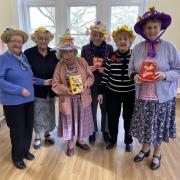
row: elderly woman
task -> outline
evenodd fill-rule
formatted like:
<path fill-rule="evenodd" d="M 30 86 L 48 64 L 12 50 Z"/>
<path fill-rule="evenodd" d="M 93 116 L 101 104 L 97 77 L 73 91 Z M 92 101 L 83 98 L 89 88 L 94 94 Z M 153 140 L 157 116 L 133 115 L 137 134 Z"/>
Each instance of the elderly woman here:
<path fill-rule="evenodd" d="M 135 36 L 132 30 L 127 26 L 123 26 L 117 28 L 112 34 L 114 40 L 118 49 L 112 53 L 108 60 L 105 64 L 105 68 L 101 83 L 99 87 L 99 91 L 100 95 L 98 96 L 98 100 L 101 105 L 103 101 L 104 96 L 102 95 L 105 90 L 106 92 L 107 113 L 108 115 L 108 124 L 110 136 L 110 141 L 106 148 L 111 150 L 117 142 L 118 130 L 118 125 L 121 112 L 121 107 L 123 104 L 123 108 L 124 130 L 125 130 L 124 141 L 126 145 L 126 151 L 128 152 L 132 151 L 132 142 L 133 142 L 132 138 L 129 134 L 130 125 L 133 112 L 135 96 L 135 88 L 134 81 L 128 77 L 128 66 L 132 51 L 131 52 L 130 48 L 132 44 L 135 39 Z"/>
<path fill-rule="evenodd" d="M 55 127 L 55 104 L 54 100 L 55 94 L 51 89 L 51 88 L 53 73 L 57 63 L 58 63 L 58 59 L 56 58 L 55 51 L 51 51 L 51 48 L 48 47 L 49 42 L 53 39 L 54 35 L 48 30 L 42 27 L 36 29 L 35 32 L 34 32 L 31 37 L 33 41 L 38 45 L 29 49 L 28 49 L 24 52 L 32 68 L 32 69 L 34 76 L 39 78 L 44 79 L 44 84 L 40 85 L 34 85 L 35 95 L 35 99 L 34 110 L 35 108 L 34 121 L 35 140 L 34 147 L 35 149 L 39 149 L 41 146 L 41 133 L 44 133 L 45 141 L 46 145 L 53 145 L 55 142 L 54 138 L 51 137 L 49 132 L 53 131 Z"/>
<path fill-rule="evenodd" d="M 58 132 L 60 137 L 64 136 L 64 139 L 68 141 L 67 154 L 68 156 L 72 156 L 75 151 L 73 139 L 76 134 L 77 137 L 76 146 L 89 151 L 90 147 L 87 145 L 83 139 L 84 138 L 92 134 L 93 134 L 94 128 L 92 115 L 91 102 L 92 102 L 90 88 L 94 82 L 94 78 L 92 73 L 85 59 L 77 57 L 77 50 L 75 45 L 74 47 L 73 39 L 70 34 L 67 30 L 63 37 L 64 38 L 60 38 L 59 49 L 58 47 L 59 53 L 58 55 L 61 60 L 62 61 L 58 63 L 54 73 L 53 80 L 53 89 L 55 93 L 59 94 L 59 101 L 60 115 Z"/>
<path fill-rule="evenodd" d="M 95 134 L 98 130 L 97 123 L 97 107 L 98 103 L 97 99 L 98 95 L 98 86 L 100 82 L 104 68 L 103 65 L 107 58 L 113 51 L 113 50 L 112 46 L 106 43 L 105 40 L 105 36 L 107 35 L 106 26 L 100 21 L 96 21 L 95 24 L 90 27 L 90 43 L 82 47 L 82 49 L 81 56 L 86 59 L 89 65 L 91 70 L 93 73 L 95 77 L 95 81 L 92 87 L 91 86 L 92 102 L 92 106 L 93 118 L 95 130 L 93 134 L 89 137 L 89 141 L 90 143 L 95 142 L 96 138 Z M 104 100 L 102 104 L 100 104 L 101 114 L 101 131 L 102 131 L 105 142 L 108 142 L 109 140 L 108 126 L 106 108 L 105 97 Z M 95 59 L 99 58 L 103 59 L 103 61 L 102 66 L 97 66 L 93 63 L 93 59 L 97 58 Z"/>
<path fill-rule="evenodd" d="M 12 147 L 11 153 L 12 155 L 12 160 L 14 164 L 17 168 L 22 169 L 26 168 L 26 164 L 24 163 L 23 159 L 32 160 L 35 158 L 34 155 L 29 152 L 32 136 L 33 124 L 34 116 L 33 118 L 34 110 L 34 91 L 32 82 L 33 74 L 30 66 L 26 57 L 22 52 L 22 47 L 24 43 L 28 40 L 28 35 L 24 32 L 20 30 L 10 29 L 6 29 L 1 36 L 2 41 L 7 44 L 8 49 L 4 54 L 0 55 L 0 90 L 2 94 L 1 99 L 1 103 L 3 104 L 4 114 L 6 119 L 7 125 L 10 129 L 10 135 Z"/>
<path fill-rule="evenodd" d="M 154 148 L 153 156 L 151 165 L 151 169 L 155 170 L 160 167 L 161 153 L 161 144 L 164 142 L 168 143 L 170 138 L 175 138 L 176 136 L 175 109 L 176 111 L 176 97 L 178 84 L 178 80 L 180 77 L 180 54 L 173 44 L 160 38 L 170 24 L 171 22 L 171 17 L 167 14 L 156 11 L 155 8 L 150 8 L 134 26 L 136 33 L 141 35 L 145 40 L 134 47 L 131 60 L 129 66 L 129 74 L 135 82 L 136 90 L 136 96 L 135 107 L 130 130 L 130 134 L 138 139 L 142 146 L 141 151 L 135 156 L 134 161 L 139 162 L 150 155 L 150 147 Z"/>

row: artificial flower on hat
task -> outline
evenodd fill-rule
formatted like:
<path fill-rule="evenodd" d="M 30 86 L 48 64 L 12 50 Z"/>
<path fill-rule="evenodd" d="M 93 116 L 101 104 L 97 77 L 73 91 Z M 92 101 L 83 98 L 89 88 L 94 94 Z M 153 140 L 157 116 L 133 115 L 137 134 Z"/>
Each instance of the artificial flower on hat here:
<path fill-rule="evenodd" d="M 154 57 L 156 56 L 156 52 L 155 45 L 158 41 L 162 35 L 169 26 L 171 23 L 171 16 L 167 14 L 162 12 L 158 12 L 155 8 L 156 7 L 152 7 L 141 17 L 139 17 L 137 22 L 134 26 L 134 29 L 136 33 L 140 35 L 145 39 L 147 43 L 149 43 L 152 48 L 152 52 L 150 54 L 148 53 L 149 56 Z M 161 22 L 161 32 L 155 40 L 151 40 L 144 34 L 143 29 L 144 24 L 150 20 L 154 20 L 155 19 L 159 19 Z"/>
<path fill-rule="evenodd" d="M 33 34 L 32 32 L 31 38 L 36 44 L 36 38 L 39 33 L 48 33 L 50 37 L 50 41 L 53 40 L 54 36 L 54 34 L 44 27 L 38 27 L 34 32 Z"/>
<path fill-rule="evenodd" d="M 68 30 L 67 28 L 65 32 L 62 37 L 61 35 L 58 40 L 58 43 L 57 48 L 52 48 L 55 50 L 76 50 L 80 48 L 76 46 L 75 46 L 74 42 L 74 38 L 71 36 L 69 28 Z"/>
<path fill-rule="evenodd" d="M 162 23 L 161 26 L 161 30 L 165 30 L 171 23 L 171 16 L 167 14 L 162 12 L 158 12 L 155 8 L 154 6 L 152 7 L 150 7 L 148 11 L 142 16 L 139 16 L 138 20 L 134 27 L 134 29 L 136 33 L 141 35 L 142 37 L 143 35 L 143 27 L 144 23 L 151 19 L 160 19 Z"/>
<path fill-rule="evenodd" d="M 102 21 L 98 20 L 96 21 L 95 21 L 93 25 L 89 26 L 91 27 L 89 28 L 88 27 L 85 33 L 86 36 L 90 35 L 89 29 L 91 32 L 92 31 L 94 31 L 102 33 L 106 39 L 110 37 L 108 37 L 109 34 L 106 28 L 106 26 Z"/>
<path fill-rule="evenodd" d="M 3 32 L 1 36 L 1 40 L 5 43 L 8 43 L 8 37 L 14 35 L 19 35 L 23 37 L 23 42 L 25 43 L 28 39 L 28 34 L 25 32 L 21 30 L 13 28 L 6 28 L 4 32 Z"/>

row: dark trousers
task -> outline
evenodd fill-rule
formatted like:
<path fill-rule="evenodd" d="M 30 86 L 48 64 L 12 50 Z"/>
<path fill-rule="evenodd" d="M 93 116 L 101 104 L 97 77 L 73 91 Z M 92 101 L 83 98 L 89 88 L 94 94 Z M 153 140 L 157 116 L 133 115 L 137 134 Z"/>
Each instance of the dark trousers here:
<path fill-rule="evenodd" d="M 29 152 L 30 147 L 31 143 L 33 127 L 34 115 L 34 102 L 29 102 L 19 105 L 5 105 L 3 106 L 5 118 L 6 118 L 7 125 L 10 129 L 10 135 L 12 147 L 12 152 L 11 150 L 12 155 L 12 159 L 15 163 L 16 162 L 23 160 L 25 153 Z"/>
<path fill-rule="evenodd" d="M 92 104 L 92 111 L 94 124 L 95 132 L 99 131 L 98 130 L 97 121 L 97 111 L 98 103 L 97 99 L 98 95 L 98 84 L 96 81 L 91 88 Z M 100 105 L 101 115 L 101 131 L 103 132 L 107 132 L 108 130 L 108 122 L 107 118 L 106 105 L 106 96 L 104 96 L 105 98 L 103 100 L 103 104 Z"/>
<path fill-rule="evenodd" d="M 135 93 L 134 92 L 126 93 L 115 93 L 111 91 L 108 91 L 107 94 L 107 106 L 108 122 L 109 132 L 111 137 L 110 142 L 115 143 L 117 142 L 118 130 L 119 119 L 121 114 L 121 106 L 123 107 L 123 111 L 122 115 L 124 120 L 124 128 L 125 132 L 124 139 L 125 144 L 128 144 L 133 142 L 132 138 L 129 134 L 130 125 L 134 107 L 135 95 Z"/>

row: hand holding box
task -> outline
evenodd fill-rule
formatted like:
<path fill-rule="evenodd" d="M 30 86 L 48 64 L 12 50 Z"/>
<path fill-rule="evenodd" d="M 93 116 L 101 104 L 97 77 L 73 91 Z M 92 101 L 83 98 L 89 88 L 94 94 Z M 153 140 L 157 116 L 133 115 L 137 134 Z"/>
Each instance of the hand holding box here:
<path fill-rule="evenodd" d="M 103 64 L 104 59 L 103 58 L 95 57 L 93 59 L 93 65 L 97 68 L 101 68 Z"/>
<path fill-rule="evenodd" d="M 72 94 L 78 94 L 82 92 L 83 88 L 83 84 L 81 75 L 73 75 L 75 76 L 70 76 L 69 79 L 70 84 L 70 88 L 72 92 Z"/>
<path fill-rule="evenodd" d="M 157 65 L 157 63 L 153 61 L 143 61 L 141 68 L 140 74 L 142 82 L 143 81 L 154 81 L 156 71 Z"/>

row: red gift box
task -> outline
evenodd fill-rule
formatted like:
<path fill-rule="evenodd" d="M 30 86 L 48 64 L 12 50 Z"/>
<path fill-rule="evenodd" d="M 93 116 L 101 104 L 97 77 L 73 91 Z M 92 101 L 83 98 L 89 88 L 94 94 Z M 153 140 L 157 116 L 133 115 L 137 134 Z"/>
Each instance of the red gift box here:
<path fill-rule="evenodd" d="M 103 64 L 104 59 L 102 58 L 94 57 L 93 60 L 93 65 L 97 68 L 101 68 Z"/>
<path fill-rule="evenodd" d="M 142 80 L 145 81 L 154 81 L 156 71 L 157 65 L 157 63 L 153 61 L 144 61 L 142 64 L 140 74 Z"/>

